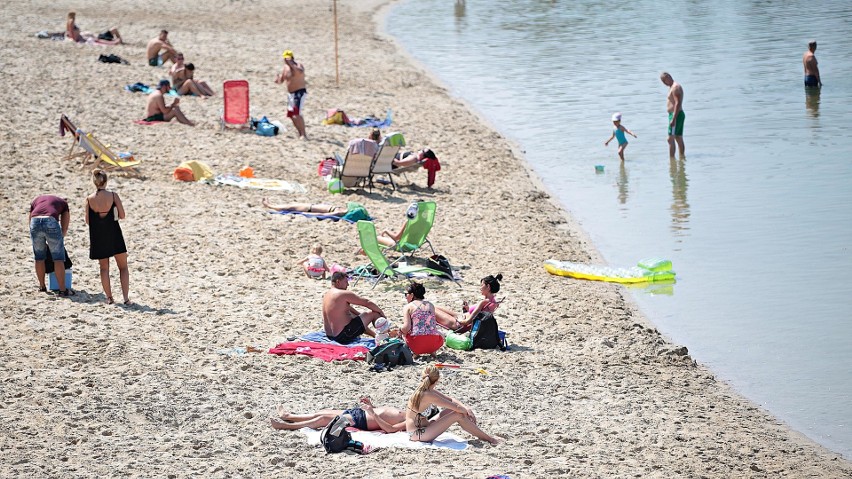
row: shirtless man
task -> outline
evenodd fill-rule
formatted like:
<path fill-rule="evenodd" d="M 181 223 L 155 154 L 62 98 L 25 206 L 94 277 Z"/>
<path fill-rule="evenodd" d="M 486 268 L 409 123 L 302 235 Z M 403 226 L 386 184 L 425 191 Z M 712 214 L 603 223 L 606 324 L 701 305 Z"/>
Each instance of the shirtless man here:
<path fill-rule="evenodd" d="M 683 138 L 683 130 L 685 115 L 683 108 L 683 91 L 682 87 L 679 83 L 675 82 L 669 73 L 663 72 L 660 76 L 661 81 L 670 88 L 667 95 L 667 108 L 669 124 L 668 133 L 668 138 L 670 157 L 675 158 L 676 144 L 680 151 L 680 157 L 685 157 L 685 148 Z"/>
<path fill-rule="evenodd" d="M 147 101 L 145 121 L 152 122 L 168 122 L 175 118 L 181 123 L 193 126 L 196 124 L 187 119 L 178 106 L 180 99 L 176 97 L 170 106 L 166 106 L 164 96 L 171 88 L 170 82 L 164 79 L 159 82 L 157 90 L 148 95 Z"/>
<path fill-rule="evenodd" d="M 347 290 L 349 284 L 347 274 L 340 272 L 334 272 L 331 277 L 332 288 L 323 296 L 322 310 L 324 330 L 328 338 L 342 344 L 348 344 L 354 341 L 364 333 L 375 338 L 375 332 L 367 327 L 386 314 L 374 303 Z M 370 312 L 360 313 L 355 309 L 353 305 L 369 308 Z"/>
<path fill-rule="evenodd" d="M 304 70 L 304 66 L 294 60 L 294 56 L 292 50 L 286 50 L 282 55 L 285 63 L 283 69 L 276 77 L 275 83 L 285 83 L 288 90 L 288 110 L 287 115 L 292 121 L 299 135 L 300 139 L 307 139 L 305 131 L 305 124 L 301 112 L 306 94 L 306 86 Z"/>
<path fill-rule="evenodd" d="M 811 40 L 808 44 L 808 51 L 805 52 L 803 56 L 804 78 L 804 85 L 807 87 L 821 87 L 822 85 L 817 60 L 815 56 L 815 51 L 817 48 L 817 43 L 815 40 Z"/>
<path fill-rule="evenodd" d="M 158 37 L 150 40 L 147 45 L 146 52 L 146 57 L 150 66 L 160 66 L 169 61 L 173 61 L 176 54 L 174 47 L 171 44 L 168 39 L 168 31 L 162 29 Z M 159 52 L 164 51 L 163 54 Z"/>
<path fill-rule="evenodd" d="M 277 411 L 280 418 L 270 418 L 271 426 L 277 430 L 296 430 L 306 427 L 318 429 L 327 426 L 332 419 L 339 415 L 345 416 L 353 427 L 366 431 L 380 430 L 389 433 L 405 430 L 405 412 L 396 408 L 387 406 L 375 407 L 367 396 L 360 399 L 360 405 L 351 409 L 341 410 L 324 409 L 313 413 L 303 414 L 297 414 L 287 413 L 282 406 L 278 406 Z"/>
<path fill-rule="evenodd" d="M 168 71 L 175 89 L 179 95 L 194 95 L 206 98 L 213 95 L 214 93 L 207 83 L 203 81 L 198 81 L 194 79 L 194 72 L 195 68 L 192 63 L 184 64 L 184 55 L 180 52 L 176 52 L 172 65 Z"/>

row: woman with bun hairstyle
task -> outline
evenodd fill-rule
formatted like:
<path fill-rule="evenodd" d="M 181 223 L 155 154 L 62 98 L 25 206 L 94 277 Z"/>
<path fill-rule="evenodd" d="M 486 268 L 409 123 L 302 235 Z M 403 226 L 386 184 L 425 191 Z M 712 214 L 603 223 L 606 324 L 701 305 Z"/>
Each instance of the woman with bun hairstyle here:
<path fill-rule="evenodd" d="M 489 275 L 481 279 L 480 292 L 484 298 L 477 304 L 472 306 L 465 300 L 462 306 L 462 313 L 458 314 L 451 310 L 438 306 L 435 307 L 435 312 L 438 323 L 444 327 L 457 332 L 462 332 L 467 330 L 471 325 L 475 317 L 481 312 L 488 312 L 493 313 L 499 306 L 503 300 L 497 300 L 494 295 L 499 292 L 500 288 L 499 281 L 503 279 L 502 273 L 495 276 Z"/>
<path fill-rule="evenodd" d="M 114 257 L 119 270 L 124 305 L 130 305 L 129 294 L 129 273 L 127 263 L 127 251 L 120 225 L 118 219 L 125 219 L 125 212 L 120 198 L 117 193 L 105 190 L 108 180 L 106 172 L 96 168 L 92 173 L 93 182 L 97 190 L 86 198 L 86 223 L 89 227 L 90 245 L 90 259 L 98 259 L 100 267 L 100 277 L 107 304 L 114 304 L 112 294 L 109 273 L 109 258 Z"/>
<path fill-rule="evenodd" d="M 434 440 L 451 426 L 456 423 L 466 431 L 478 438 L 493 444 L 498 444 L 500 440 L 484 432 L 477 426 L 474 412 L 466 405 L 440 392 L 435 389 L 440 377 L 440 370 L 435 366 L 430 364 L 425 368 L 421 382 L 408 401 L 405 413 L 405 426 L 411 441 L 429 442 Z M 443 409 L 437 415 L 429 419 L 429 414 L 433 411 L 433 406 Z"/>

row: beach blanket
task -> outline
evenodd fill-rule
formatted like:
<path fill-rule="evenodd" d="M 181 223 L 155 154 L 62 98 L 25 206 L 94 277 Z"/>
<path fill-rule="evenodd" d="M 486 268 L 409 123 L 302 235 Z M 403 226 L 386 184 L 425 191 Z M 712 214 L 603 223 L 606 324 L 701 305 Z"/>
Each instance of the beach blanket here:
<path fill-rule="evenodd" d="M 419 442 L 410 440 L 407 432 L 403 431 L 392 433 L 386 433 L 379 431 L 363 431 L 353 428 L 346 428 L 352 435 L 352 439 L 376 448 L 444 448 L 456 450 L 465 450 L 468 446 L 467 441 L 456 435 L 448 432 L 443 433 L 431 442 Z M 320 445 L 320 430 L 308 428 L 303 428 L 298 431 L 306 436 L 310 445 Z"/>
<path fill-rule="evenodd" d="M 156 90 L 143 83 L 138 82 L 136 83 L 127 85 L 123 88 L 129 92 L 141 92 L 147 94 L 151 93 Z M 178 92 L 173 88 L 166 94 L 172 96 L 179 96 Z"/>
<path fill-rule="evenodd" d="M 375 348 L 375 342 L 373 338 L 361 336 L 355 341 L 346 345 L 339 343 L 328 338 L 324 331 L 317 331 L 304 334 L 297 339 L 304 341 L 347 347 L 364 347 L 370 349 Z"/>
<path fill-rule="evenodd" d="M 337 221 L 341 220 L 345 221 L 349 223 L 356 223 L 359 219 L 352 219 L 345 217 L 341 216 L 318 214 L 314 213 L 310 213 L 298 211 L 285 210 L 283 211 L 270 211 L 269 213 L 273 214 L 290 215 L 299 215 L 320 220 L 324 220 Z M 359 218 L 368 221 L 372 221 L 372 218 L 368 217 L 366 218 Z"/>
<path fill-rule="evenodd" d="M 217 184 L 235 186 L 242 188 L 263 189 L 267 190 L 282 191 L 297 193 L 306 193 L 307 189 L 299 183 L 275 179 L 263 178 L 246 178 L 231 174 L 223 175 L 219 174 L 209 182 Z"/>
<path fill-rule="evenodd" d="M 369 349 L 362 346 L 356 346 L 352 347 L 336 344 L 327 344 L 305 341 L 299 341 L 295 342 L 288 342 L 282 343 L 269 350 L 269 354 L 284 355 L 304 355 L 317 358 L 327 362 L 338 360 L 365 360 Z"/>
<path fill-rule="evenodd" d="M 56 41 L 65 41 L 65 32 L 56 32 L 40 31 L 35 34 L 35 36 L 41 39 L 48 39 Z"/>
<path fill-rule="evenodd" d="M 345 126 L 356 127 L 364 127 L 385 128 L 389 127 L 392 123 L 392 113 L 390 109 L 388 109 L 386 114 L 386 118 L 383 120 L 373 117 L 369 117 L 361 119 L 351 119 Z"/>

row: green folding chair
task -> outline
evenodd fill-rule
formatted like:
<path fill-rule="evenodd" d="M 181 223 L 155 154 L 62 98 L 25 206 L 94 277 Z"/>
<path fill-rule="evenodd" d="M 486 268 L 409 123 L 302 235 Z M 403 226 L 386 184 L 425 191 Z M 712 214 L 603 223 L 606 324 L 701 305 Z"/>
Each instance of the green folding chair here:
<path fill-rule="evenodd" d="M 381 246 L 385 248 L 390 248 L 394 251 L 401 253 L 407 257 L 412 257 L 424 244 L 428 245 L 433 255 L 437 254 L 427 236 L 431 230 L 434 223 L 436 211 L 436 203 L 433 201 L 422 201 L 417 203 L 417 211 L 414 218 L 409 218 L 403 230 L 402 235 L 397 243 L 393 247 Z"/>
<path fill-rule="evenodd" d="M 413 265 L 396 265 L 388 260 L 382 252 L 377 237 L 375 226 L 372 222 L 361 220 L 356 223 L 361 247 L 364 252 L 379 275 L 373 288 L 383 279 L 387 277 L 393 277 L 397 275 L 406 275 L 418 272 L 426 272 L 437 276 L 445 275 L 443 272 L 423 266 Z M 357 283 L 363 275 L 357 275 L 353 285 Z"/>

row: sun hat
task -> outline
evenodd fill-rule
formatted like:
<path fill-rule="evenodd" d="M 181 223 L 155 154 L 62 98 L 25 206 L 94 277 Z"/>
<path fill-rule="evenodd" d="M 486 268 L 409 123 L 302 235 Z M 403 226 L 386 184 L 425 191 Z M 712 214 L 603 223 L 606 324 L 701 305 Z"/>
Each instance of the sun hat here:
<path fill-rule="evenodd" d="M 622 114 L 619 112 L 612 115 L 612 121 L 620 121 L 622 118 Z"/>
<path fill-rule="evenodd" d="M 282 57 L 285 59 L 289 59 L 288 58 L 292 59 L 294 56 L 293 52 L 290 50 L 286 50 L 282 53 Z"/>

